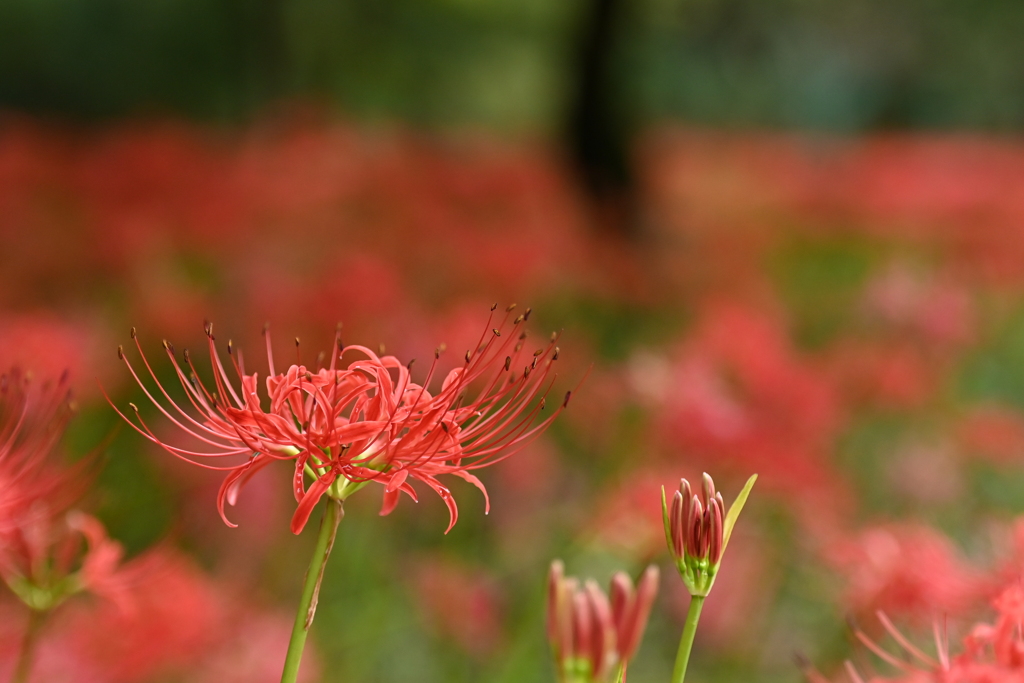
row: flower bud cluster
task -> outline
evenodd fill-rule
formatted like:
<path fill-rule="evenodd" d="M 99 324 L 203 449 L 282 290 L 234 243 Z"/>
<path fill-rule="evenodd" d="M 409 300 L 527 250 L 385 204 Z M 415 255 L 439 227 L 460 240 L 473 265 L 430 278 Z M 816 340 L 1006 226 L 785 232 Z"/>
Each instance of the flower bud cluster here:
<path fill-rule="evenodd" d="M 757 476 L 750 478 L 731 510 L 727 511 L 722 495 L 717 491 L 711 476 L 704 472 L 699 495 L 686 479 L 681 479 L 679 490 L 674 493 L 670 505 L 663 490 L 663 516 L 667 544 L 675 560 L 679 572 L 692 596 L 706 596 L 711 590 L 734 523 Z"/>
<path fill-rule="evenodd" d="M 656 566 L 649 566 L 635 587 L 631 579 L 623 572 L 616 573 L 611 582 L 609 598 L 592 579 L 581 583 L 577 578 L 565 576 L 563 562 L 555 560 L 551 566 L 549 577 L 547 630 L 558 668 L 559 683 L 601 683 L 612 680 L 621 680 L 626 666 L 639 646 L 658 587 L 659 572 Z"/>
<path fill-rule="evenodd" d="M 690 483 L 685 479 L 681 479 L 680 488 L 673 496 L 669 515 L 670 535 L 672 552 L 677 561 L 687 556 L 700 560 L 706 560 L 709 565 L 717 565 L 721 559 L 724 528 L 724 501 L 720 493 L 716 491 L 712 478 L 705 472 L 702 483 L 702 497 L 693 493 Z"/>

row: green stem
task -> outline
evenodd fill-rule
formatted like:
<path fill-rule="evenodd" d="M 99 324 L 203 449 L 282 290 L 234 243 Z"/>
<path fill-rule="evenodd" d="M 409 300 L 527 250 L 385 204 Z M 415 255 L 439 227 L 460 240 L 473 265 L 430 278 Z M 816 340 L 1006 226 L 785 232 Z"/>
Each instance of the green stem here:
<path fill-rule="evenodd" d="M 328 558 L 333 547 L 338 525 L 343 515 L 342 502 L 333 498 L 327 498 L 327 506 L 322 521 L 310 565 L 307 571 L 281 678 L 281 683 L 296 683 L 302 655 L 309 629 L 312 624 L 317 604 L 320 586 Z"/>
<path fill-rule="evenodd" d="M 29 680 L 35 648 L 42 625 L 45 620 L 46 613 L 35 609 L 31 609 L 15 669 L 10 683 L 25 683 Z"/>
<path fill-rule="evenodd" d="M 672 683 L 683 683 L 685 676 L 692 647 L 705 597 L 694 595 L 691 599 L 678 650 L 672 677 Z"/>

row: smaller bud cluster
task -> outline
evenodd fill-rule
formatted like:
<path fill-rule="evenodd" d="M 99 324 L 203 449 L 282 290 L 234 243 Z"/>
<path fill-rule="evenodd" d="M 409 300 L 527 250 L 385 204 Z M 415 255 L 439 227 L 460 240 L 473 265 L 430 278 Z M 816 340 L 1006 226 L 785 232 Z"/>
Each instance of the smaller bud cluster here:
<path fill-rule="evenodd" d="M 696 494 L 687 479 L 681 479 L 679 490 L 674 493 L 669 505 L 663 492 L 663 511 L 666 541 L 684 581 L 692 596 L 706 596 L 713 586 L 732 527 L 756 477 L 751 477 L 737 501 L 731 514 L 727 511 L 722 495 L 717 491 L 711 476 L 704 472 L 700 492 Z"/>
<path fill-rule="evenodd" d="M 610 585 L 610 600 L 593 579 L 582 583 L 574 577 L 565 577 L 563 562 L 557 560 L 551 564 L 548 592 L 548 634 L 557 664 L 559 683 L 600 683 L 624 680 L 626 666 L 639 646 L 658 587 L 659 572 L 656 566 L 649 566 L 635 587 L 631 579 L 623 572 L 616 573 Z"/>

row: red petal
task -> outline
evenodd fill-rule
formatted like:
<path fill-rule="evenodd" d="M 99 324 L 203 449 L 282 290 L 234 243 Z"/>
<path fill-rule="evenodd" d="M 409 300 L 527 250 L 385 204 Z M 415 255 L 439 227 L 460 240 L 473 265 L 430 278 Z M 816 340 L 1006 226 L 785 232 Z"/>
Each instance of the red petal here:
<path fill-rule="evenodd" d="M 488 491 L 480 480 L 475 476 L 463 470 L 457 470 L 452 472 L 452 474 L 459 477 L 472 484 L 481 491 L 485 499 L 485 514 L 489 514 L 490 504 Z"/>
<path fill-rule="evenodd" d="M 291 523 L 291 530 L 293 534 L 300 534 L 307 522 L 314 508 L 326 491 L 336 479 L 336 475 L 332 470 L 316 480 L 309 488 L 300 502 L 293 516 Z"/>

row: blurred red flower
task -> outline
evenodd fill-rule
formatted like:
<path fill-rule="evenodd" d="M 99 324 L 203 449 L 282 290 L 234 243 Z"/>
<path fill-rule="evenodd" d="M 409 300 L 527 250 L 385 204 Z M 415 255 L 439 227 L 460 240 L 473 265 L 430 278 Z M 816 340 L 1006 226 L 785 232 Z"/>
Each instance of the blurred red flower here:
<path fill-rule="evenodd" d="M 946 537 L 927 526 L 910 524 L 890 524 L 870 527 L 854 535 L 835 540 L 826 550 L 826 557 L 844 577 L 846 585 L 844 602 L 856 615 L 870 616 L 879 610 L 898 617 L 928 621 L 944 614 L 959 615 L 970 609 L 990 589 L 990 582 L 983 574 L 966 563 Z"/>

